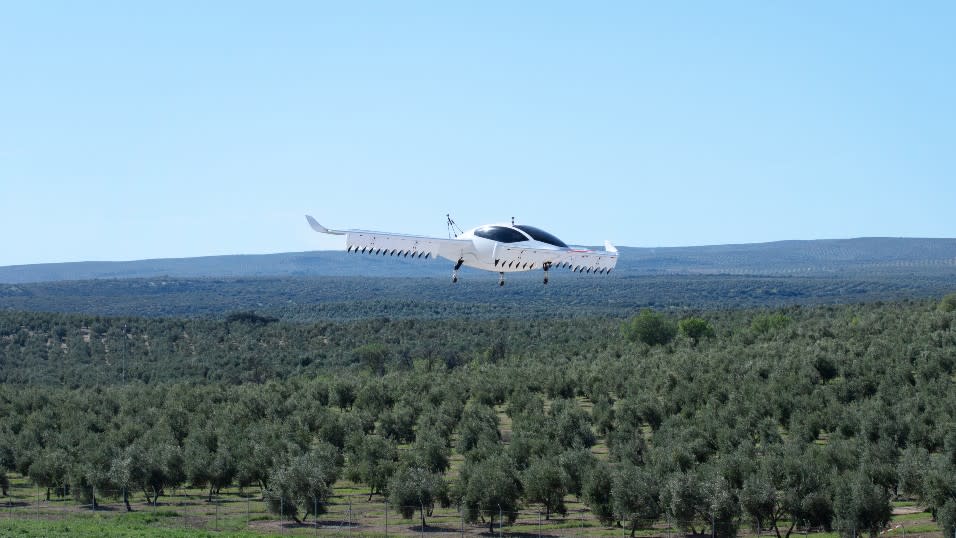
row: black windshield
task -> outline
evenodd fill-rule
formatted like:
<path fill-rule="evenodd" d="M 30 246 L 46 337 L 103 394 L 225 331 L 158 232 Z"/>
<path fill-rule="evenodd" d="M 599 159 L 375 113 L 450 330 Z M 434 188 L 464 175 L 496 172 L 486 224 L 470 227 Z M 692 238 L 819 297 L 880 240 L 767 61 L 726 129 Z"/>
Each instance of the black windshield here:
<path fill-rule="evenodd" d="M 545 231 L 535 227 L 527 225 L 515 225 L 515 227 L 523 231 L 536 240 L 545 243 L 560 247 L 567 248 L 567 245 L 557 237 Z"/>
<path fill-rule="evenodd" d="M 504 243 L 513 243 L 529 240 L 522 233 L 512 228 L 501 226 L 483 226 L 474 230 L 474 235 L 484 238 Z"/>

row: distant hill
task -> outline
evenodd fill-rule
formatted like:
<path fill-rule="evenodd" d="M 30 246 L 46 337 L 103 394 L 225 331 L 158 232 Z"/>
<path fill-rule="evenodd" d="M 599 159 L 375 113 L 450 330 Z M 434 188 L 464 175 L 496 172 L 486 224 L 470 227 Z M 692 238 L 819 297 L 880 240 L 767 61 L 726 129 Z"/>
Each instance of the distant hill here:
<path fill-rule="evenodd" d="M 734 275 L 855 276 L 897 275 L 910 273 L 935 276 L 956 275 L 956 239 L 888 238 L 857 238 L 851 239 L 796 241 L 711 246 L 647 248 L 620 247 L 621 255 L 616 273 L 627 276 L 692 274 L 697 275 L 726 274 Z M 255 255 L 238 255 L 111 262 L 81 262 L 8 266 L 0 267 L 0 283 L 20 283 L 74 280 L 146 278 L 163 276 L 173 278 L 213 278 L 341 276 L 376 277 L 439 277 L 450 273 L 450 262 L 400 259 L 332 251 Z"/>
<path fill-rule="evenodd" d="M 664 248 L 641 248 L 627 249 L 627 257 L 622 259 L 626 270 L 641 274 L 717 274 L 839 276 L 913 273 L 956 274 L 956 239 L 904 238 L 856 238 L 845 239 L 789 241 L 749 244 Z"/>

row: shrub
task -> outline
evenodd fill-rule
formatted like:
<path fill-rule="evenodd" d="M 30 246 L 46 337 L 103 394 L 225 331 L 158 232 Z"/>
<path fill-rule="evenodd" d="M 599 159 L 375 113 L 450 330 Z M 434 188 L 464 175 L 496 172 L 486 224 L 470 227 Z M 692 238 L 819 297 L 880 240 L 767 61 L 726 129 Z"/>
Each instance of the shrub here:
<path fill-rule="evenodd" d="M 649 309 L 643 309 L 639 315 L 634 317 L 624 326 L 624 333 L 627 338 L 632 341 L 640 341 L 650 346 L 667 344 L 676 336 L 677 328 L 675 324 L 660 314 L 656 313 Z"/>
<path fill-rule="evenodd" d="M 956 292 L 945 295 L 938 305 L 938 309 L 943 312 L 951 312 L 956 311 Z"/>
<path fill-rule="evenodd" d="M 712 325 L 704 319 L 695 317 L 682 319 L 678 324 L 678 329 L 681 334 L 691 339 L 695 344 L 703 338 L 713 338 L 715 335 L 715 331 Z"/>
<path fill-rule="evenodd" d="M 751 325 L 751 329 L 758 334 L 764 334 L 770 332 L 779 330 L 789 325 L 791 320 L 788 316 L 778 313 L 776 314 L 768 314 L 755 317 Z"/>

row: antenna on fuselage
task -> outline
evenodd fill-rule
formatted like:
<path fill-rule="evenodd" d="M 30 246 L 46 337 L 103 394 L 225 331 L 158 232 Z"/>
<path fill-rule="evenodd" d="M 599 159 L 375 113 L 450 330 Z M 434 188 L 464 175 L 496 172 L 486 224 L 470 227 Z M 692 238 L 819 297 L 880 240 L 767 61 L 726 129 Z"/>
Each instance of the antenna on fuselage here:
<path fill-rule="evenodd" d="M 513 227 L 515 224 L 515 218 L 513 215 L 511 218 L 511 223 Z"/>
<path fill-rule="evenodd" d="M 450 216 L 450 214 L 446 214 L 448 233 L 449 240 L 454 237 L 457 238 L 459 234 L 464 233 L 461 229 Z"/>

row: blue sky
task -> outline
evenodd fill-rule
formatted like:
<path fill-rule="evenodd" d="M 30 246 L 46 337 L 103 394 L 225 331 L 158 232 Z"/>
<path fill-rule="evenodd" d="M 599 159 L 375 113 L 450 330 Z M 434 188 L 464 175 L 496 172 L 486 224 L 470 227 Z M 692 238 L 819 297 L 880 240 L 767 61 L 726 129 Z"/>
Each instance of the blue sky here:
<path fill-rule="evenodd" d="M 112 260 L 344 248 L 340 240 L 309 231 L 302 214 L 310 213 L 327 225 L 443 236 L 446 212 L 465 227 L 511 218 L 547 229 L 571 244 L 600 245 L 605 238 L 624 246 L 671 246 L 870 236 L 956 237 L 956 68 L 956 4 L 949 2 L 258 2 L 39 2 L 8 2 L 0 18 L 0 223 L 4 232 L 0 265 L 86 260 Z"/>

